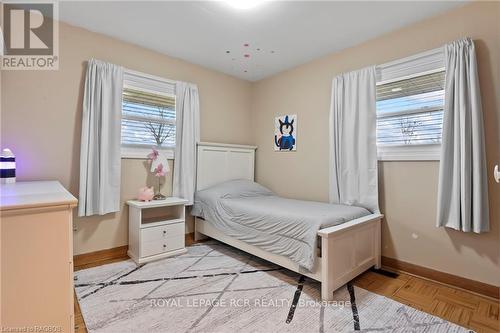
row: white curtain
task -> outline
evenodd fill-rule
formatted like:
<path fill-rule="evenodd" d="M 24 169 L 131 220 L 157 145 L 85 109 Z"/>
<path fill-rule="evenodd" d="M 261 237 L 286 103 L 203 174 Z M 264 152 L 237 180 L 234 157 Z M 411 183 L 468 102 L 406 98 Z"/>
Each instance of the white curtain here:
<path fill-rule="evenodd" d="M 173 178 L 173 196 L 180 197 L 188 200 L 191 205 L 193 202 L 195 189 L 196 167 L 196 146 L 199 141 L 200 135 L 199 95 L 197 86 L 193 84 L 182 82 L 177 82 L 176 87 L 176 144 L 174 165 Z"/>
<path fill-rule="evenodd" d="M 378 195 L 376 132 L 376 74 L 375 67 L 369 67 L 364 69 L 340 75 L 333 79 L 330 118 L 329 122 L 330 128 L 330 202 L 334 203 L 364 207 L 374 213 L 379 212 Z"/>
<path fill-rule="evenodd" d="M 443 127 L 441 160 L 439 176 L 438 207 L 437 225 L 451 228 L 465 232 L 472 232 L 481 233 L 489 230 L 489 215 L 487 178 L 481 101 L 474 42 L 468 38 L 453 42 L 445 46 L 445 64 L 446 68 L 445 89 L 445 101 Z"/>
<path fill-rule="evenodd" d="M 115 65 L 92 59 L 88 62 L 84 90 L 82 125 L 80 163 L 79 216 L 90 216 L 96 214 L 102 215 L 120 210 L 120 176 L 121 170 L 120 157 L 122 93 L 123 79 L 123 68 Z"/>

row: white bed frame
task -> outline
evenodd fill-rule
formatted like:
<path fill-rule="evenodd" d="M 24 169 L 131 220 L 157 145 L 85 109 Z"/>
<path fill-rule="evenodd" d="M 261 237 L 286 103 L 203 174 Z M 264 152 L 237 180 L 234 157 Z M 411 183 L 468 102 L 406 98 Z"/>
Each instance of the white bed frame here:
<path fill-rule="evenodd" d="M 306 276 L 321 282 L 321 296 L 324 301 L 332 300 L 334 291 L 371 267 L 380 268 L 381 262 L 381 221 L 384 215 L 378 214 L 372 214 L 339 225 L 319 230 L 318 235 L 321 239 L 321 257 L 317 258 L 315 265 L 311 271 L 304 269 L 286 257 L 274 254 L 226 235 L 201 218 L 195 218 L 195 239 L 200 240 L 207 236 Z M 201 190 L 220 182 L 235 179 L 243 179 L 254 180 L 255 146 L 249 146 L 213 143 L 199 143 L 197 154 L 197 190 Z"/>

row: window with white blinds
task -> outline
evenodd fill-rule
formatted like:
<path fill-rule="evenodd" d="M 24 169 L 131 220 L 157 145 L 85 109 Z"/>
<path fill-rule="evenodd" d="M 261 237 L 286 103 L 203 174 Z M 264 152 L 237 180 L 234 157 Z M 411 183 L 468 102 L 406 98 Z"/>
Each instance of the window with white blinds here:
<path fill-rule="evenodd" d="M 126 73 L 124 81 L 122 108 L 121 140 L 122 144 L 122 150 L 128 152 L 128 155 L 135 150 L 138 156 L 124 156 L 127 157 L 141 157 L 153 147 L 158 147 L 166 149 L 171 149 L 175 148 L 176 128 L 175 88 L 173 84 L 155 77 L 141 76 L 136 73 L 132 74 Z"/>
<path fill-rule="evenodd" d="M 377 126 L 377 143 L 379 159 L 386 160 L 434 160 L 439 159 L 442 133 L 444 100 L 444 82 L 445 78 L 444 59 L 442 49 L 437 49 L 379 66 L 378 71 L 378 80 L 376 92 Z"/>
<path fill-rule="evenodd" d="M 441 140 L 444 102 L 444 71 L 433 73 L 380 85 L 377 88 L 377 145 L 407 145 L 430 144 L 440 144 Z"/>

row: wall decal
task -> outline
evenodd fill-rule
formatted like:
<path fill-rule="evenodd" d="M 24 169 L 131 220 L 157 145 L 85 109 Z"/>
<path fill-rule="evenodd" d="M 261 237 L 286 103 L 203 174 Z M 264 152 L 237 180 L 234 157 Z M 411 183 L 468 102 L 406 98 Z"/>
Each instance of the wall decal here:
<path fill-rule="evenodd" d="M 297 120 L 297 115 L 283 115 L 275 118 L 274 149 L 276 151 L 296 151 Z"/>

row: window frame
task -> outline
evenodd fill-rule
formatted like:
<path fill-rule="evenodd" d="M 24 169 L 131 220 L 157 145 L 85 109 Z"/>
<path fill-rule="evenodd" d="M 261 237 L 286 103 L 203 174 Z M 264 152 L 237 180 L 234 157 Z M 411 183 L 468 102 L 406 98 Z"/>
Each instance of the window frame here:
<path fill-rule="evenodd" d="M 444 48 L 437 48 L 385 64 L 377 66 L 377 79 L 376 86 L 413 78 L 429 74 L 445 71 L 444 60 Z M 439 161 L 441 153 L 441 143 L 435 144 L 390 145 L 378 145 L 377 139 L 377 157 L 379 161 Z M 377 115 L 377 123 L 378 121 L 378 113 Z"/>
<path fill-rule="evenodd" d="M 176 99 L 175 90 L 175 81 L 152 75 L 130 70 L 124 70 L 123 89 L 132 89 L 141 90 L 150 93 L 163 95 Z M 151 152 L 151 147 L 146 147 L 145 145 L 123 144 L 121 142 L 121 159 L 147 159 L 147 155 Z M 159 151 L 168 159 L 175 159 L 175 147 L 162 147 Z"/>

